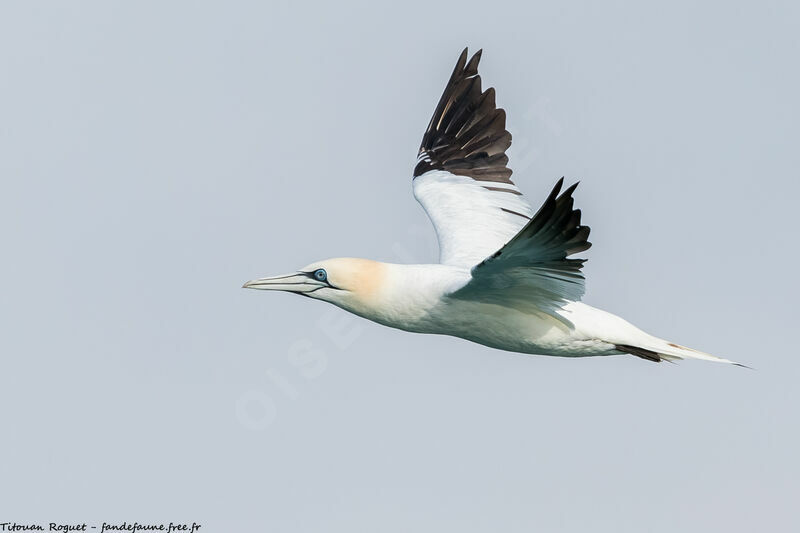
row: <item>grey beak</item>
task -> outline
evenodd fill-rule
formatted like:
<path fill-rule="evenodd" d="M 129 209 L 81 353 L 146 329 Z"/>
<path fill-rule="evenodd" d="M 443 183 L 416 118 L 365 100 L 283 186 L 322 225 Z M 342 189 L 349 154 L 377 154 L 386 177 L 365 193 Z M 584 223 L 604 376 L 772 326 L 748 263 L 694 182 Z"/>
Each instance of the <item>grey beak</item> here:
<path fill-rule="evenodd" d="M 257 279 L 246 282 L 242 287 L 252 289 L 285 291 L 299 293 L 306 293 L 311 292 L 325 286 L 325 284 L 316 280 L 312 277 L 305 273 L 300 272 L 278 276 Z"/>

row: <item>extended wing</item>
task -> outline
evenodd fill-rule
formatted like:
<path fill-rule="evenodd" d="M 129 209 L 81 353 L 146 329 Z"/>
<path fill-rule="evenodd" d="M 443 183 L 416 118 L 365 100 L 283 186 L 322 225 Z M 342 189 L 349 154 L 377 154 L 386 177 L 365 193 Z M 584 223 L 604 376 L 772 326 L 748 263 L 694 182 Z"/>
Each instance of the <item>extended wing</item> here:
<path fill-rule="evenodd" d="M 550 313 L 568 301 L 577 301 L 583 296 L 585 288 L 581 268 L 585 260 L 569 258 L 572 254 L 587 250 L 591 245 L 588 239 L 590 227 L 580 225 L 581 211 L 573 208 L 572 194 L 578 184 L 571 186 L 559 195 L 563 182 L 563 177 L 555 186 L 537 213 L 507 244 L 472 269 L 472 281 L 449 296 L 455 298 L 466 299 L 541 310 Z"/>
<path fill-rule="evenodd" d="M 504 152 L 511 145 L 511 135 L 505 128 L 505 111 L 496 107 L 494 88 L 481 91 L 481 80 L 477 69 L 481 54 L 480 50 L 467 62 L 467 49 L 461 54 L 423 137 L 413 180 L 414 195 L 422 205 L 435 227 L 439 242 L 441 263 L 458 266 L 472 267 L 499 249 L 527 224 L 533 214 L 533 210 L 510 178 L 512 171 L 507 167 L 508 159 Z"/>

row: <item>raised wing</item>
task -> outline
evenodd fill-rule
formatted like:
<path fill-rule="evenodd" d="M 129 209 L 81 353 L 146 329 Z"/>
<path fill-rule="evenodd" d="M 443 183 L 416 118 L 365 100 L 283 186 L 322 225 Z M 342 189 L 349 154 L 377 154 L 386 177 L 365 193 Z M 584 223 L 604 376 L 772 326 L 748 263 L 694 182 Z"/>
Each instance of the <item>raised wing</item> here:
<path fill-rule="evenodd" d="M 472 280 L 449 297 L 515 306 L 524 308 L 531 307 L 550 313 L 568 301 L 579 301 L 585 290 L 581 269 L 585 260 L 567 258 L 573 254 L 587 250 L 592 244 L 587 240 L 591 229 L 580 224 L 581 211 L 573 208 L 572 194 L 578 183 L 568 188 L 559 195 L 563 182 L 563 177 L 557 183 L 537 213 L 507 244 L 472 269 Z"/>
<path fill-rule="evenodd" d="M 511 135 L 505 128 L 505 111 L 495 106 L 495 92 L 492 87 L 482 92 L 478 66 L 481 55 L 479 50 L 467 63 L 467 48 L 461 54 L 423 137 L 413 180 L 414 194 L 425 210 L 434 225 L 439 240 L 441 264 L 471 267 L 498 250 L 525 226 L 533 214 L 532 209 L 510 178 L 512 171 L 507 167 L 508 159 L 504 152 L 511 145 Z"/>

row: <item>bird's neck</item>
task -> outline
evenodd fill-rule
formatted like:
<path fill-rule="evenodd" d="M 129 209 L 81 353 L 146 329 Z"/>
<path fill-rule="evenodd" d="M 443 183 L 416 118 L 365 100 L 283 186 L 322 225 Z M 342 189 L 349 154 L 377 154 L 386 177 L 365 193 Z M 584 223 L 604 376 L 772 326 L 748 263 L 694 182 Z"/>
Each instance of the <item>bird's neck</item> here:
<path fill-rule="evenodd" d="M 361 290 L 356 291 L 353 298 L 340 302 L 333 302 L 341 307 L 360 316 L 388 326 L 414 331 L 424 331 L 428 323 L 431 312 L 441 305 L 444 296 L 463 286 L 470 278 L 469 270 L 438 264 L 408 265 L 372 262 L 371 276 L 364 279 Z"/>

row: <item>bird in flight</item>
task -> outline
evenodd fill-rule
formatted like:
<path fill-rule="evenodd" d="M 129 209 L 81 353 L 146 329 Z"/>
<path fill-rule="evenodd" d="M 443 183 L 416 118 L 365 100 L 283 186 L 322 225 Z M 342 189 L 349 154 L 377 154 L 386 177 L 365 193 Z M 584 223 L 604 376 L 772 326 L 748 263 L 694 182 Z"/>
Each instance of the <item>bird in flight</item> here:
<path fill-rule="evenodd" d="M 423 136 L 413 176 L 413 193 L 433 223 L 439 242 L 440 264 L 392 264 L 357 258 L 336 258 L 315 262 L 293 273 L 247 281 L 245 288 L 291 292 L 330 303 L 374 322 L 412 332 L 451 335 L 497 349 L 528 354 L 574 357 L 628 354 L 653 362 L 696 359 L 737 364 L 645 333 L 620 317 L 580 302 L 585 290 L 582 269 L 585 259 L 571 257 L 590 248 L 589 227 L 581 224 L 581 211 L 573 208 L 576 183 L 564 189 L 562 177 L 536 211 L 510 178 L 512 173 L 505 152 L 511 144 L 511 135 L 505 128 L 505 111 L 496 107 L 493 87 L 482 92 L 478 66 L 481 50 L 468 60 L 467 48 L 461 54 Z"/>

